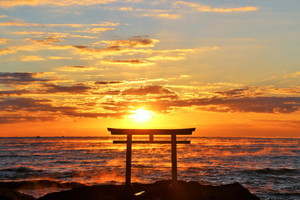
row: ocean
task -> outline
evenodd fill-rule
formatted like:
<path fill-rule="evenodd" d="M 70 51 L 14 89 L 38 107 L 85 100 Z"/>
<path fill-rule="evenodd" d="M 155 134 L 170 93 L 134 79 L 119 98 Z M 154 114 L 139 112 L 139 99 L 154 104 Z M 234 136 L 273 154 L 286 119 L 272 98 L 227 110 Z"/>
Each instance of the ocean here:
<path fill-rule="evenodd" d="M 178 170 L 178 180 L 195 181 L 205 184 L 217 185 L 238 182 L 260 198 L 264 200 L 295 200 L 300 199 L 300 138 L 265 138 L 199 137 L 185 137 L 181 140 L 190 140 L 191 144 L 177 144 Z M 33 138 L 0 138 L 0 182 L 47 180 L 62 182 L 77 182 L 89 185 L 100 184 L 123 184 L 125 179 L 126 144 L 113 144 L 114 137 L 35 137 Z M 160 180 L 171 179 L 171 149 L 169 144 L 133 144 L 132 159 L 132 182 L 150 183 Z M 38 188 L 34 190 L 28 190 L 20 191 L 37 197 L 60 189 L 56 188 Z"/>

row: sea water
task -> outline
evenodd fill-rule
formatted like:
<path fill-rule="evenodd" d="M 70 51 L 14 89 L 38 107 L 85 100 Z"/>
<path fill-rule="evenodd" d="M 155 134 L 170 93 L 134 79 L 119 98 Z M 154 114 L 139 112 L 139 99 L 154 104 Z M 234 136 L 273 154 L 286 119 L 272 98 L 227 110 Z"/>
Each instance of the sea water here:
<path fill-rule="evenodd" d="M 293 200 L 300 199 L 300 138 L 242 138 L 220 137 L 184 137 L 177 140 L 190 140 L 191 144 L 177 144 L 178 170 L 178 180 L 195 181 L 205 184 L 217 185 L 238 182 L 262 199 L 269 200 Z M 126 144 L 113 144 L 114 137 L 36 137 L 34 138 L 0 138 L 0 181 L 4 182 L 17 181 L 51 180 L 61 182 L 77 182 L 89 185 L 98 184 L 124 184 L 126 149 Z M 133 144 L 132 157 L 132 182 L 150 183 L 160 180 L 171 179 L 171 149 L 170 144 Z M 165 140 L 170 138 L 158 138 L 158 140 Z"/>

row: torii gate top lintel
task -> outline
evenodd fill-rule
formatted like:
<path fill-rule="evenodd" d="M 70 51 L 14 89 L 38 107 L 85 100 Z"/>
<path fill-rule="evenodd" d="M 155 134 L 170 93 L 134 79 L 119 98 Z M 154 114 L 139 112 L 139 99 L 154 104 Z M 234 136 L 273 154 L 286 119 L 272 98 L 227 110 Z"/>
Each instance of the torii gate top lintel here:
<path fill-rule="evenodd" d="M 180 135 L 192 135 L 192 132 L 195 131 L 195 128 L 176 129 L 126 129 L 112 128 L 108 128 L 108 131 L 110 131 L 112 135 L 125 135 L 129 134 L 136 135 L 173 135 L 171 134 Z"/>

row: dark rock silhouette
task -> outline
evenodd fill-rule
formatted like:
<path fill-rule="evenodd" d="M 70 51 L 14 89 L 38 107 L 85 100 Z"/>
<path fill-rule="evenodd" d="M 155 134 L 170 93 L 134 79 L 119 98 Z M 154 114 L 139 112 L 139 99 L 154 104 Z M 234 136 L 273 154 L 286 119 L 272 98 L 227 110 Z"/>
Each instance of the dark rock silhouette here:
<path fill-rule="evenodd" d="M 248 190 L 238 183 L 218 186 L 203 185 L 196 182 L 189 182 L 179 181 L 177 185 L 171 185 L 172 181 L 159 181 L 152 184 L 144 184 L 134 183 L 130 188 L 122 185 L 105 185 L 89 186 L 53 193 L 48 194 L 38 199 L 39 200 L 260 200 L 257 196 L 251 194 Z"/>
<path fill-rule="evenodd" d="M 0 200 L 34 200 L 35 198 L 29 195 L 26 195 L 21 193 L 14 190 L 13 190 L 6 188 L 1 188 L 0 186 Z"/>
<path fill-rule="evenodd" d="M 46 180 L 37 180 L 35 181 L 26 181 L 6 182 L 0 182 L 0 200 L 32 200 L 37 199 L 32 196 L 24 194 L 20 192 L 17 191 L 27 189 L 31 190 L 47 188 L 73 188 L 82 187 L 86 185 L 74 182 L 62 183 L 56 181 Z"/>
<path fill-rule="evenodd" d="M 79 183 L 75 182 L 71 182 L 63 183 L 55 181 L 47 180 L 35 180 L 33 181 L 25 181 L 7 182 L 0 182 L 0 188 L 4 188 L 12 190 L 27 189 L 38 189 L 50 187 L 48 188 L 73 188 L 86 186 L 86 185 Z"/>
<path fill-rule="evenodd" d="M 251 193 L 239 183 L 230 184 L 217 186 L 205 185 L 195 182 L 190 182 L 178 181 L 178 185 L 172 185 L 172 181 L 159 181 L 152 184 L 146 184 L 134 183 L 129 187 L 122 185 L 103 185 L 87 186 L 77 183 L 61 183 L 54 181 L 41 180 L 37 181 L 5 182 L 0 182 L 0 200 L 259 200 L 259 198 Z M 30 189 L 47 188 L 45 187 L 70 188 L 74 188 L 69 190 L 58 192 L 50 193 L 42 197 L 37 199 L 29 195 L 22 194 L 16 190 L 21 189 Z"/>

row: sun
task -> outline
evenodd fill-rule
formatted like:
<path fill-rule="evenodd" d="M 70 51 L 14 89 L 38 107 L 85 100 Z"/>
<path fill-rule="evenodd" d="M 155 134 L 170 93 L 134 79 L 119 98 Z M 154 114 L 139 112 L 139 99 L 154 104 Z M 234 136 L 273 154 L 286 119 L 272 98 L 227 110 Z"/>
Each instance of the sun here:
<path fill-rule="evenodd" d="M 142 109 L 139 109 L 133 112 L 135 113 L 131 115 L 130 118 L 132 118 L 135 122 L 139 122 L 140 123 L 149 121 L 153 116 L 155 114 L 151 111 L 150 111 Z"/>

